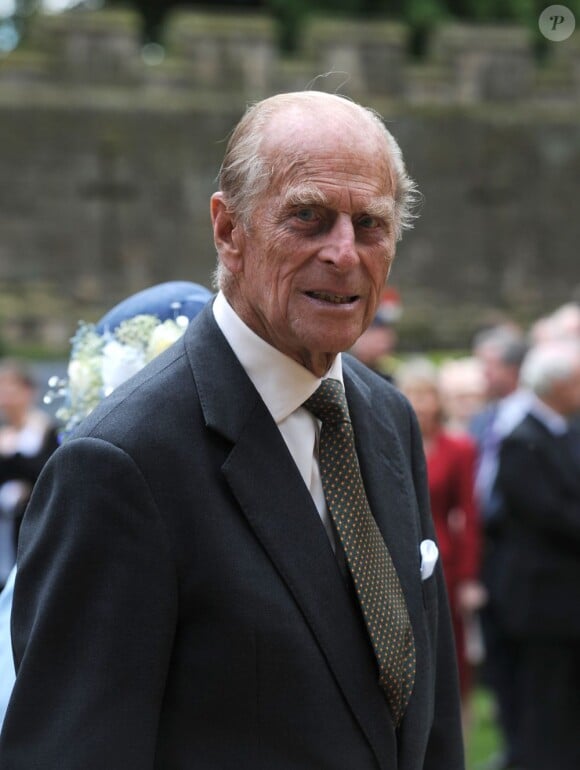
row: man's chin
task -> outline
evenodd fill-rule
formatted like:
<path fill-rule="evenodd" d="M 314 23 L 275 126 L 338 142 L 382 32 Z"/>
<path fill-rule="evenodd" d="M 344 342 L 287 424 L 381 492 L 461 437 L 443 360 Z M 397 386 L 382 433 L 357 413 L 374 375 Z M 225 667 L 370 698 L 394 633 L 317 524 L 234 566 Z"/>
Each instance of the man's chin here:
<path fill-rule="evenodd" d="M 310 337 L 310 349 L 322 352 L 337 354 L 349 350 L 364 331 L 364 325 L 359 321 L 352 321 L 347 324 L 343 323 L 327 324 L 321 324 Z"/>
<path fill-rule="evenodd" d="M 339 353 L 347 352 L 354 343 L 354 339 L 350 337 L 348 338 L 339 340 L 332 344 L 328 344 L 318 347 L 310 346 L 302 350 L 301 357 L 303 365 L 319 376 L 323 376 L 328 370 L 333 363 Z"/>

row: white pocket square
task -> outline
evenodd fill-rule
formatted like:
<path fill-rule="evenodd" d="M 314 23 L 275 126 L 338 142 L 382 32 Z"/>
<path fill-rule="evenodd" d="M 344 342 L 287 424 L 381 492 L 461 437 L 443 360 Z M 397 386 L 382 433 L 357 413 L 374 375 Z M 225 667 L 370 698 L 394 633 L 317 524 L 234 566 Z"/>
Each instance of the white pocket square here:
<path fill-rule="evenodd" d="M 439 553 L 437 546 L 434 541 L 427 539 L 420 543 L 421 563 L 420 571 L 421 573 L 421 580 L 423 581 L 431 577 L 438 559 Z"/>

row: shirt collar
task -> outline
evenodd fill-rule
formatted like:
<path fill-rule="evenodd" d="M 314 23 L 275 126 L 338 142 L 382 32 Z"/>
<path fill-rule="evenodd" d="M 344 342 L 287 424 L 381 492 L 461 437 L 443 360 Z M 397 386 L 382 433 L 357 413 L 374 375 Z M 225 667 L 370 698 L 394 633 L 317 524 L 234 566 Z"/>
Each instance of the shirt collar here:
<path fill-rule="evenodd" d="M 530 391 L 525 389 L 518 389 L 502 399 L 496 404 L 493 422 L 493 429 L 496 434 L 500 436 L 507 436 L 523 419 L 530 409 L 532 399 L 532 395 Z"/>
<path fill-rule="evenodd" d="M 553 435 L 564 435 L 568 430 L 568 424 L 567 420 L 538 397 L 534 397 L 530 411 Z"/>
<path fill-rule="evenodd" d="M 249 328 L 236 313 L 220 290 L 213 304 L 213 312 L 216 322 L 242 366 L 260 395 L 278 425 L 297 409 L 316 391 L 322 380 L 307 369 L 269 344 Z M 331 377 L 343 383 L 341 354 L 338 354 L 325 377 Z"/>

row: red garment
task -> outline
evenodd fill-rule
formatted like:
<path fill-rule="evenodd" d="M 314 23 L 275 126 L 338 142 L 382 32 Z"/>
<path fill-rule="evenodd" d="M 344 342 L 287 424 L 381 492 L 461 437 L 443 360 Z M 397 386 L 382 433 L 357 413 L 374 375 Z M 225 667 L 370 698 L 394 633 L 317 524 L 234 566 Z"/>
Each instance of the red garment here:
<path fill-rule="evenodd" d="M 440 430 L 426 453 L 429 488 L 432 511 L 441 559 L 449 596 L 455 634 L 461 688 L 462 694 L 466 694 L 470 684 L 469 664 L 466 659 L 466 650 L 464 620 L 457 606 L 456 596 L 458 586 L 462 581 L 478 579 L 479 573 L 480 547 L 480 523 L 473 492 L 476 457 L 476 446 L 470 437 L 453 435 Z"/>

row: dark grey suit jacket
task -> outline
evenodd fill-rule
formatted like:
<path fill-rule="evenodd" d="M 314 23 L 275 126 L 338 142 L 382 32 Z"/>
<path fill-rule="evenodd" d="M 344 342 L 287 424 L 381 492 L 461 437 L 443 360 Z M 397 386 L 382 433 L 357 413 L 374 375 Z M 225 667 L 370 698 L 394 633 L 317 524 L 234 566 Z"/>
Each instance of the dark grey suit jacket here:
<path fill-rule="evenodd" d="M 577 610 L 580 605 L 580 465 L 569 436 L 554 436 L 534 415 L 528 415 L 504 441 L 501 450 L 497 486 L 505 502 L 501 567 L 497 578 L 505 627 L 514 635 L 529 639 L 580 639 L 580 615 Z"/>
<path fill-rule="evenodd" d="M 402 727 L 396 732 L 378 681 L 377 667 L 359 611 L 341 575 L 317 511 L 275 423 L 218 328 L 209 307 L 190 326 L 184 338 L 114 394 L 85 423 L 78 436 L 59 449 L 45 471 L 23 525 L 13 623 L 18 678 L 0 742 L 1 770 L 228 770 L 459 770 L 463 768 L 453 647 L 441 572 L 421 583 L 419 542 L 434 535 L 429 514 L 420 436 L 408 404 L 388 383 L 346 357 L 343 373 L 370 504 L 396 564 L 408 602 L 417 645 L 417 682 Z"/>

